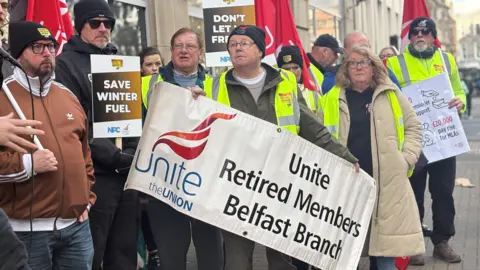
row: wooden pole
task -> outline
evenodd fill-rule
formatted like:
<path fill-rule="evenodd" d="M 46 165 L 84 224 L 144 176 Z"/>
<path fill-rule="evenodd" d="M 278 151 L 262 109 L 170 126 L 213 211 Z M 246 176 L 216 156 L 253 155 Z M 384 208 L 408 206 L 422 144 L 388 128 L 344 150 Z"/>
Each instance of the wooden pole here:
<path fill-rule="evenodd" d="M 115 142 L 116 146 L 122 150 L 122 139 L 121 137 L 117 137 L 116 139 L 115 137 Z"/>

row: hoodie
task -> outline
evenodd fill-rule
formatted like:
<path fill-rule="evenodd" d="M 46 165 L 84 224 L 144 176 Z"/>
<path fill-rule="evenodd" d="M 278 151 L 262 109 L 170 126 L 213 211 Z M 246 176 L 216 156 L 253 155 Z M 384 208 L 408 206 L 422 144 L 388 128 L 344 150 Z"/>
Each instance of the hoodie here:
<path fill-rule="evenodd" d="M 138 138 L 124 138 L 122 143 L 123 150 L 116 147 L 114 139 L 104 138 L 99 138 L 93 139 L 91 80 L 91 70 L 90 55 L 97 54 L 111 55 L 117 53 L 117 48 L 111 44 L 102 49 L 91 44 L 84 42 L 79 36 L 74 35 L 63 48 L 62 54 L 56 57 L 56 61 L 55 80 L 61 83 L 71 90 L 79 100 L 89 120 L 89 134 L 91 153 L 95 171 L 95 174 L 113 174 L 117 173 L 127 175 L 133 160 L 133 156 L 138 142 Z"/>

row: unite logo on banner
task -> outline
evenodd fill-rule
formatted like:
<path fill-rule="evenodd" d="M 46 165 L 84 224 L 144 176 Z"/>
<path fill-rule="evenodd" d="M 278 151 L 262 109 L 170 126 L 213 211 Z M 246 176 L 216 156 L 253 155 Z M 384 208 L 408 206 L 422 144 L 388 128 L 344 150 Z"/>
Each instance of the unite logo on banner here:
<path fill-rule="evenodd" d="M 157 187 L 154 183 L 150 183 L 150 189 L 174 203 L 177 206 L 185 210 L 191 211 L 193 207 L 193 203 L 188 200 L 188 196 L 196 196 L 195 190 L 202 186 L 202 176 L 197 172 L 188 170 L 185 166 L 185 161 L 178 163 L 171 162 L 165 157 L 160 156 L 155 153 L 155 149 L 163 143 L 167 146 L 177 155 L 187 161 L 197 158 L 203 151 L 207 144 L 211 129 L 211 126 L 217 119 L 230 120 L 234 118 L 236 114 L 214 113 L 209 116 L 190 132 L 171 131 L 160 135 L 153 145 L 147 167 L 141 169 L 138 160 L 142 150 L 140 149 L 135 161 L 135 170 L 139 172 L 151 174 L 152 177 L 161 177 L 172 189 Z M 185 145 L 192 142 L 198 145 Z M 163 166 L 159 169 L 163 162 Z"/>
<path fill-rule="evenodd" d="M 181 213 L 292 256 L 324 270 L 356 270 L 366 237 L 375 200 L 376 190 L 373 179 L 364 172 L 354 172 L 352 164 L 275 125 L 202 97 L 195 100 L 190 91 L 168 83 L 162 82 L 155 85 L 143 131 L 126 184 L 124 189 L 134 189 L 150 195 Z M 289 102 L 292 98 L 284 95 L 283 102 Z"/>

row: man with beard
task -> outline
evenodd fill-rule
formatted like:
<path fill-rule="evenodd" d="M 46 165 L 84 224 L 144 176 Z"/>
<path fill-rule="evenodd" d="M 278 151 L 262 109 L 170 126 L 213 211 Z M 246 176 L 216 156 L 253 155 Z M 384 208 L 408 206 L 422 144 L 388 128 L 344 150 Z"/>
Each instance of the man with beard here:
<path fill-rule="evenodd" d="M 15 67 L 13 75 L 5 79 L 4 88 L 0 95 L 0 115 L 6 115 L 15 110 L 11 98 L 6 95 L 9 91 L 27 119 L 36 119 L 43 123 L 44 135 L 37 136 L 43 147 L 30 154 L 18 152 L 10 148 L 0 147 L 0 206 L 6 213 L 13 230 L 28 249 L 29 257 L 29 264 L 32 269 L 50 269 L 58 267 L 69 269 L 91 269 L 93 254 L 93 247 L 87 213 L 97 197 L 89 189 L 94 182 L 93 169 L 88 142 L 88 124 L 86 115 L 76 97 L 65 87 L 53 81 L 54 61 L 58 45 L 55 39 L 47 28 L 35 22 L 18 22 L 9 24 L 9 38 L 11 45 L 11 54 L 24 68 L 28 76 Z M 32 140 L 27 135 L 23 138 Z"/>
<path fill-rule="evenodd" d="M 104 138 L 94 138 L 91 132 L 89 136 L 96 181 L 92 189 L 98 196 L 97 202 L 90 212 L 90 221 L 95 252 L 93 266 L 93 270 L 101 269 L 128 270 L 137 268 L 137 251 L 136 247 L 138 228 L 138 192 L 130 190 L 123 191 L 139 138 L 125 138 L 122 143 L 123 149 L 116 147 L 114 139 Z M 116 54 L 117 50 L 115 46 L 110 43 L 111 34 L 115 25 L 115 15 L 105 0 L 81 0 L 74 6 L 75 28 L 77 35 L 72 36 L 57 59 L 56 80 L 68 87 L 78 98 L 89 119 L 89 126 L 92 131 L 92 106 L 91 71 L 90 56 L 96 54 Z"/>
<path fill-rule="evenodd" d="M 418 17 L 410 24 L 409 35 L 410 43 L 404 53 L 398 56 L 392 57 L 387 60 L 387 66 L 394 72 L 402 87 L 417 83 L 445 72 L 448 74 L 452 87 L 454 97 L 449 103 L 449 108 L 455 108 L 460 112 L 465 109 L 466 98 L 461 83 L 455 59 L 451 54 L 443 52 L 434 46 L 434 41 L 437 36 L 436 26 L 433 20 L 423 17 Z M 429 189 L 432 199 L 433 225 L 433 231 L 430 237 L 434 245 L 433 256 L 449 263 L 457 263 L 461 261 L 461 257 L 453 250 L 448 241 L 455 233 L 454 219 L 455 211 L 453 195 L 456 173 L 456 157 L 452 157 L 426 165 L 418 164 L 410 180 L 418 205 L 421 221 L 424 216 L 424 197 L 426 185 L 427 173 L 429 177 Z M 421 265 L 425 263 L 422 255 L 411 257 L 411 265 Z"/>

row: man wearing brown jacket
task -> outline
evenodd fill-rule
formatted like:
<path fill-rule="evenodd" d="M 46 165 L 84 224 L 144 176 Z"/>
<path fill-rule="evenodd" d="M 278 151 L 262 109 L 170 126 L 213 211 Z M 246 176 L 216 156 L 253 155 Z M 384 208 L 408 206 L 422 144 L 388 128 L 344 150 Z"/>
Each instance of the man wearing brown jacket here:
<path fill-rule="evenodd" d="M 27 78 L 18 68 L 14 69 L 13 75 L 5 79 L 0 97 L 0 115 L 5 115 L 15 110 L 12 99 L 6 95 L 9 91 L 27 119 L 35 119 L 42 122 L 45 134 L 37 137 L 44 149 L 37 150 L 32 154 L 23 154 L 4 147 L 0 147 L 0 206 L 6 213 L 13 229 L 29 251 L 29 264 L 32 269 L 50 269 L 54 268 L 86 270 L 91 268 L 93 257 L 93 247 L 88 218 L 88 211 L 95 201 L 96 197 L 89 189 L 94 182 L 93 169 L 88 142 L 88 127 L 87 118 L 77 98 L 65 87 L 53 81 L 53 75 L 55 64 L 54 59 L 58 45 L 48 29 L 37 23 L 31 22 L 18 22 L 9 24 L 9 36 L 12 56 L 18 60 L 27 73 Z M 28 92 L 30 83 L 32 93 Z"/>

